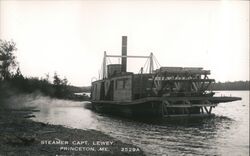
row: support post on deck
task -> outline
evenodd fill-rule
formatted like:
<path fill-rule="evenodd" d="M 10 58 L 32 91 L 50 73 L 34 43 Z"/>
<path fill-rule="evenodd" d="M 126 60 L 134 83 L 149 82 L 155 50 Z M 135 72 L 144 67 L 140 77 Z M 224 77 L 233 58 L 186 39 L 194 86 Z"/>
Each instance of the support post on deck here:
<path fill-rule="evenodd" d="M 207 114 L 209 114 L 209 113 L 208 109 L 204 106 L 204 108 Z"/>
<path fill-rule="evenodd" d="M 212 110 L 212 106 L 210 106 L 209 110 L 209 114 L 211 114 Z"/>
<path fill-rule="evenodd" d="M 203 107 L 200 107 L 202 115 L 203 113 L 204 115 L 204 112 Z"/>
<path fill-rule="evenodd" d="M 211 114 L 212 110 L 212 106 L 210 106 L 209 110 L 205 107 L 204 107 L 207 113 L 207 114 Z"/>
<path fill-rule="evenodd" d="M 150 64 L 149 73 L 152 73 L 154 69 L 153 60 L 153 53 L 151 51 L 150 56 Z"/>
<path fill-rule="evenodd" d="M 103 79 L 106 78 L 106 51 L 104 51 L 103 65 Z"/>
<path fill-rule="evenodd" d="M 122 57 L 122 70 L 121 68 L 122 72 L 127 72 L 127 56 L 126 58 L 127 54 L 127 36 L 122 36 L 122 56 L 126 56 L 124 57 Z"/>

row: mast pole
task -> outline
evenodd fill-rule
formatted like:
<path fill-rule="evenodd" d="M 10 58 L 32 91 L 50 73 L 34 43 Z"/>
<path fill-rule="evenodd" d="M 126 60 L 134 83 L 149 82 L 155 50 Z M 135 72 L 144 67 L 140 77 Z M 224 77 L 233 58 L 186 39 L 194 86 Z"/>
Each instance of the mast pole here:
<path fill-rule="evenodd" d="M 127 36 L 122 36 L 122 59 L 121 57 L 122 65 L 122 70 L 121 68 L 122 72 L 127 72 Z"/>
<path fill-rule="evenodd" d="M 104 51 L 103 65 L 103 79 L 106 78 L 106 51 Z"/>
<path fill-rule="evenodd" d="M 153 62 L 153 53 L 151 51 L 150 56 L 150 64 L 149 73 L 152 73 L 154 69 Z"/>

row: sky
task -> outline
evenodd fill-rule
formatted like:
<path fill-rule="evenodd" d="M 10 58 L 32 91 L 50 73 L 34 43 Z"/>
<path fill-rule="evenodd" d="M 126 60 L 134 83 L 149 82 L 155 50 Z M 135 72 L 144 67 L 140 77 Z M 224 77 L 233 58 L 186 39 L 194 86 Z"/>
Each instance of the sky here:
<path fill-rule="evenodd" d="M 42 77 L 49 73 L 51 78 L 56 71 L 62 78 L 66 77 L 72 85 L 81 86 L 89 86 L 94 78 L 98 78 L 99 72 L 101 68 L 104 50 L 109 54 L 121 55 L 121 40 L 122 36 L 128 36 L 128 55 L 148 55 L 152 52 L 162 66 L 195 67 L 203 67 L 204 69 L 211 70 L 210 78 L 214 78 L 218 82 L 242 80 L 249 80 L 249 1 L 230 1 L 226 0 L 216 1 L 174 1 L 160 0 L 156 1 L 146 0 L 138 0 L 134 1 L 126 0 L 112 0 L 106 1 L 102 0 L 94 1 L 83 0 L 79 1 L 47 0 L 43 1 L 35 0 L 0 0 L 0 39 L 9 40 L 13 40 L 16 44 L 17 49 L 16 54 L 20 67 L 21 71 L 25 76 Z M 128 70 L 137 73 L 144 64 L 146 59 L 131 59 L 128 60 Z M 119 60 L 111 59 L 111 63 L 118 63 Z"/>

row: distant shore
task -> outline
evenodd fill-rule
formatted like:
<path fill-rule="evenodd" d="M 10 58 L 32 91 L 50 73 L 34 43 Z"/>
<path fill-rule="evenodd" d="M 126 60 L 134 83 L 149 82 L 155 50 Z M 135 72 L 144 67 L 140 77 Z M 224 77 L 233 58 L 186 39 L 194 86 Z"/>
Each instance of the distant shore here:
<path fill-rule="evenodd" d="M 244 90 L 248 90 L 249 92 L 250 88 L 250 82 L 248 81 L 231 81 L 233 82 L 227 81 L 229 82 L 220 82 L 212 83 L 209 89 L 217 91 L 232 90 L 239 91 Z M 86 92 L 90 93 L 91 91 L 91 86 L 79 87 L 73 86 L 69 86 L 69 88 L 72 92 L 76 92 L 80 93 L 83 92 L 87 93 Z"/>
<path fill-rule="evenodd" d="M 232 82 L 217 82 L 211 85 L 210 88 L 211 89 L 217 91 L 232 90 L 238 91 L 245 90 L 250 90 L 250 85 L 249 81 L 236 81 Z"/>
<path fill-rule="evenodd" d="M 38 110 L 32 110 L 31 108 L 11 109 L 4 109 L 0 108 L 0 156 L 4 155 L 59 155 L 67 156 L 74 155 L 136 155 L 145 155 L 141 149 L 133 145 L 124 143 L 113 138 L 98 131 L 94 130 L 84 130 L 67 128 L 59 125 L 52 125 L 33 121 L 28 118 L 35 117 L 32 115 L 32 111 L 40 111 Z"/>

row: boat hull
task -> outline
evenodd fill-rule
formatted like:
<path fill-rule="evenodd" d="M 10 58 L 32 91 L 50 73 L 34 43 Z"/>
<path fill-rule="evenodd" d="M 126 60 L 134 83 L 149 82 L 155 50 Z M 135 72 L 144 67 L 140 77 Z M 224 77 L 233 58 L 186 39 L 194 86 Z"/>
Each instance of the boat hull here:
<path fill-rule="evenodd" d="M 148 118 L 162 117 L 185 116 L 208 116 L 212 114 L 212 109 L 219 103 L 223 102 L 227 102 L 239 100 L 239 98 L 235 97 L 149 97 L 131 101 L 92 101 L 92 108 L 98 112 L 111 114 L 124 116 L 129 117 L 139 117 Z"/>
<path fill-rule="evenodd" d="M 157 117 L 161 117 L 161 104 L 158 102 L 147 102 L 134 105 L 122 105 L 103 103 L 96 102 L 92 102 L 93 109 L 97 111 L 97 112 L 110 114 L 123 116 L 130 117 L 151 117 L 149 118 Z"/>

